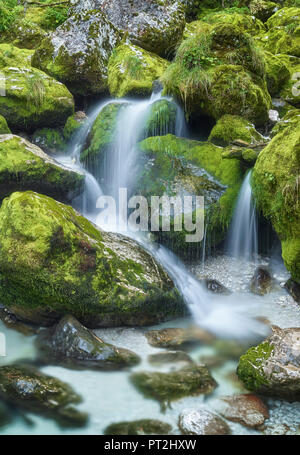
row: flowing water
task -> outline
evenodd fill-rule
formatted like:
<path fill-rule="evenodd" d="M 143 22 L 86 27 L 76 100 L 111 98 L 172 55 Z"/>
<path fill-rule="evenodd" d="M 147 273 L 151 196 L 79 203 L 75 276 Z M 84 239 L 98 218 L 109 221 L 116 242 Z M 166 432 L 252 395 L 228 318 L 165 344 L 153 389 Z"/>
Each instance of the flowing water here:
<path fill-rule="evenodd" d="M 147 236 L 129 230 L 125 233 L 140 243 L 166 268 L 186 302 L 190 311 L 190 317 L 158 325 L 152 328 L 175 327 L 189 327 L 196 324 L 212 333 L 220 339 L 229 339 L 244 346 L 257 343 L 266 336 L 266 326 L 257 320 L 256 316 L 266 316 L 270 321 L 283 327 L 300 326 L 300 309 L 282 287 L 288 275 L 280 262 L 273 262 L 273 274 L 280 284 L 276 291 L 262 297 L 249 293 L 249 281 L 257 264 L 251 260 L 256 247 L 255 240 L 234 243 L 235 258 L 225 256 L 211 257 L 196 266 L 188 268 L 170 251 L 149 241 Z M 238 359 L 230 356 L 218 365 L 212 366 L 211 372 L 219 385 L 210 396 L 188 397 L 177 401 L 162 416 L 159 404 L 155 401 L 145 399 L 129 381 L 129 371 L 108 372 L 76 371 L 54 366 L 43 367 L 42 371 L 71 384 L 83 397 L 82 410 L 88 412 L 90 420 L 86 428 L 64 429 L 57 426 L 53 421 L 34 415 L 29 416 L 32 422 L 30 427 L 22 417 L 18 417 L 13 423 L 0 430 L 5 434 L 102 434 L 107 425 L 120 421 L 154 418 L 168 422 L 173 426 L 175 434 L 179 434 L 178 426 L 178 416 L 182 409 L 204 407 L 218 411 L 218 396 L 247 392 L 234 374 Z M 82 168 L 79 158 L 89 132 L 98 114 L 110 101 L 97 106 L 90 115 L 87 123 L 77 132 L 66 154 L 56 157 L 61 163 L 86 174 L 86 185 L 83 200 L 76 202 L 75 206 L 80 206 L 85 216 L 95 222 L 98 213 L 95 202 L 103 192 L 99 182 L 110 180 L 110 195 L 117 195 L 120 187 L 134 189 L 133 177 L 137 167 L 136 143 L 141 137 L 143 127 L 150 105 L 161 97 L 157 94 L 147 101 L 128 101 L 119 118 L 116 139 L 112 148 L 112 153 L 103 175 L 92 175 Z M 144 334 L 149 329 L 118 328 L 96 330 L 97 334 L 105 341 L 134 350 L 142 359 L 142 363 L 131 370 L 167 370 L 167 366 L 155 367 L 148 362 L 148 355 L 162 351 L 149 345 Z M 248 174 L 242 187 L 232 228 L 241 233 L 236 237 L 245 238 L 246 232 L 253 236 L 254 214 L 251 198 L 250 175 Z M 26 337 L 8 329 L 0 321 L 0 329 L 7 337 L 7 357 L 0 358 L 0 364 L 10 363 L 19 359 L 34 359 L 36 354 L 34 344 L 34 337 Z M 289 404 L 280 400 L 268 400 L 270 411 L 269 427 L 287 423 L 292 433 L 296 432 L 300 414 L 300 403 Z M 197 362 L 220 356 L 217 343 L 190 346 L 189 354 Z M 206 277 L 216 279 L 233 292 L 229 295 L 215 295 L 207 291 L 198 280 Z M 256 434 L 256 430 L 250 430 L 236 423 L 229 423 L 233 434 Z M 176 135 L 186 135 L 182 114 L 178 109 L 179 117 L 176 121 Z M 271 259 L 259 258 L 262 264 Z M 237 211 L 242 210 L 243 217 Z M 248 224 L 244 223 L 247 215 Z"/>

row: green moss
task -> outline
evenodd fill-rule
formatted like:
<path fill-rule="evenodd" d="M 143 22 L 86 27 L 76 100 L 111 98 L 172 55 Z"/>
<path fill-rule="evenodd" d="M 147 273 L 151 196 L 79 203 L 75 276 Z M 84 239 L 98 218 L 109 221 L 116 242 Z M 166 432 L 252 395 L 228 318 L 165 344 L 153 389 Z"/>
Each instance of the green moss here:
<path fill-rule="evenodd" d="M 255 35 L 265 30 L 263 23 L 258 19 L 254 17 L 249 14 L 242 14 L 237 12 L 231 11 L 223 12 L 213 12 L 201 17 L 202 21 L 206 21 L 210 24 L 229 24 L 238 27 L 241 33 L 246 32 Z"/>
<path fill-rule="evenodd" d="M 146 252 L 131 240 L 99 231 L 94 225 L 74 211 L 71 207 L 61 204 L 46 196 L 31 192 L 13 194 L 3 201 L 0 211 L 0 298 L 4 305 L 26 314 L 29 319 L 36 318 L 42 312 L 47 314 L 52 311 L 58 317 L 69 312 L 79 320 L 94 325 L 142 325 L 184 313 L 184 306 L 172 282 L 158 264 L 154 263 Z"/>
<path fill-rule="evenodd" d="M 229 143 L 237 139 L 244 141 L 250 144 L 254 144 L 262 140 L 262 136 L 256 131 L 254 127 L 250 122 L 245 119 L 240 117 L 227 114 L 221 117 L 213 128 L 208 139 L 210 141 L 217 145 L 224 146 L 229 145 Z"/>
<path fill-rule="evenodd" d="M 280 96 L 282 98 L 288 103 L 296 107 L 300 107 L 300 95 L 299 91 L 300 69 L 300 58 L 294 56 L 290 56 L 285 54 L 278 54 L 277 58 L 281 61 L 282 65 L 285 65 L 289 72 L 289 76 L 285 82 L 281 87 Z"/>
<path fill-rule="evenodd" d="M 283 258 L 288 269 L 296 281 L 300 279 L 299 254 L 300 256 L 299 243 L 300 232 L 299 185 L 300 163 L 300 148 L 299 117 L 296 115 L 292 122 L 287 126 L 276 134 L 268 145 L 260 154 L 254 168 L 253 177 L 253 191 L 257 201 L 258 206 L 263 212 L 265 216 L 271 220 L 273 226 L 281 241 Z"/>
<path fill-rule="evenodd" d="M 152 91 L 152 85 L 155 80 L 159 79 L 162 74 L 168 65 L 168 62 L 160 57 L 139 47 L 128 42 L 114 49 L 109 61 L 108 70 L 108 84 L 111 95 L 118 97 L 122 97 L 130 95 L 138 95 L 149 96 Z"/>
<path fill-rule="evenodd" d="M 164 135 L 170 133 L 175 133 L 176 120 L 177 112 L 177 108 L 175 104 L 171 101 L 163 99 L 157 101 L 150 106 L 149 113 L 145 123 L 144 130 L 144 137 L 159 136 Z"/>
<path fill-rule="evenodd" d="M 58 165 L 39 149 L 20 137 L 11 135 L 2 135 L 0 138 L 1 149 L 0 156 L 0 198 L 2 199 L 15 191 L 27 189 L 37 190 L 63 201 L 68 201 L 82 192 L 84 183 L 84 175 L 69 170 Z"/>
<path fill-rule="evenodd" d="M 262 388 L 268 386 L 268 381 L 263 369 L 265 362 L 271 355 L 273 350 L 273 346 L 269 342 L 265 342 L 255 347 L 253 347 L 248 350 L 245 355 L 241 356 L 239 362 L 237 370 L 237 374 L 239 378 L 245 385 L 250 391 L 258 391 Z"/>
<path fill-rule="evenodd" d="M 1 34 L 0 41 L 2 43 L 10 43 L 15 46 L 21 48 L 29 49 L 33 49 L 39 45 L 46 34 L 46 32 L 36 24 L 30 21 L 25 18 L 21 18 L 15 21 L 11 27 L 7 29 L 5 33 Z"/>
<path fill-rule="evenodd" d="M 7 124 L 6 119 L 2 116 L 0 114 L 0 135 L 3 134 L 10 134 L 11 132 Z"/>
<path fill-rule="evenodd" d="M 300 13 L 300 8 L 294 7 L 290 8 L 284 8 L 280 9 L 273 14 L 268 20 L 266 24 L 269 30 L 270 29 L 277 27 L 284 27 L 292 24 L 299 23 Z"/>
<path fill-rule="evenodd" d="M 32 137 L 32 142 L 43 150 L 47 153 L 51 154 L 55 154 L 62 153 L 66 148 L 66 144 L 63 137 L 61 130 L 48 128 L 44 128 L 35 131 Z"/>
<path fill-rule="evenodd" d="M 277 4 L 271 1 L 257 0 L 251 0 L 249 7 L 251 14 L 252 14 L 263 22 L 266 22 L 269 18 L 269 17 L 273 15 L 276 10 L 277 10 L 278 6 Z"/>
<path fill-rule="evenodd" d="M 79 116 L 79 112 L 70 116 L 67 120 L 64 127 L 63 132 L 64 137 L 66 140 L 70 140 L 70 139 L 74 134 L 77 131 L 81 128 L 85 121 L 86 121 L 87 117 L 83 115 Z"/>
<path fill-rule="evenodd" d="M 292 124 L 299 124 L 300 118 L 300 110 L 298 109 L 292 108 L 276 123 L 271 132 L 271 137 L 275 136 L 280 132 L 284 130 Z"/>
<path fill-rule="evenodd" d="M 287 80 L 289 79 L 290 75 L 289 71 L 285 63 L 281 59 L 267 51 L 264 51 L 264 58 L 266 66 L 266 81 L 269 93 L 273 96 L 279 93 L 281 89 L 284 85 Z"/>

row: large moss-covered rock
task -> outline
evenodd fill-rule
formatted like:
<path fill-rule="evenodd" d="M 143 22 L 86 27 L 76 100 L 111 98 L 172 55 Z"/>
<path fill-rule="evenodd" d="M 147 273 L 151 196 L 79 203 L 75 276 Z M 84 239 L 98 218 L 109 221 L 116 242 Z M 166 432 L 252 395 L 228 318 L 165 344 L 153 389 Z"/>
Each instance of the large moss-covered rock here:
<path fill-rule="evenodd" d="M 55 378 L 45 375 L 38 371 L 27 366 L 10 365 L 0 367 L 0 397 L 7 402 L 27 411 L 35 413 L 55 420 L 60 424 L 64 426 L 83 426 L 87 421 L 87 415 L 77 410 L 72 404 L 81 403 L 81 397 L 75 393 L 69 385 Z"/>
<path fill-rule="evenodd" d="M 264 59 L 266 66 L 266 81 L 269 93 L 273 96 L 278 94 L 284 85 L 290 78 L 290 73 L 288 68 L 284 61 L 276 56 L 265 50 L 264 55 Z"/>
<path fill-rule="evenodd" d="M 137 372 L 132 374 L 130 378 L 132 382 L 147 398 L 151 398 L 159 401 L 164 406 L 172 401 L 174 401 L 187 396 L 196 396 L 202 394 L 210 394 L 216 388 L 217 384 L 216 382 L 205 365 L 192 365 L 170 373 L 152 372 Z"/>
<path fill-rule="evenodd" d="M 266 148 L 261 152 L 254 168 L 252 188 L 259 208 L 262 210 L 265 217 L 269 218 L 281 241 L 283 259 L 287 268 L 291 273 L 294 279 L 300 281 L 300 217 L 299 194 L 300 154 L 300 128 L 299 117 L 296 117 L 294 122 L 287 126 L 277 134 L 273 138 Z"/>
<path fill-rule="evenodd" d="M 153 194 L 161 196 L 165 193 L 169 196 L 196 195 L 205 197 L 205 214 L 207 225 L 207 235 L 211 235 L 212 244 L 217 244 L 222 240 L 230 222 L 236 198 L 242 181 L 243 167 L 239 159 L 224 159 L 222 155 L 224 149 L 209 142 L 198 142 L 176 137 L 172 135 L 167 135 L 147 138 L 139 144 L 141 157 L 140 172 L 136 179 L 136 190 L 148 198 Z M 202 252 L 200 243 L 189 243 L 185 241 L 186 230 L 177 232 L 173 230 L 174 225 L 169 232 L 153 233 L 159 236 L 159 241 L 166 244 L 170 248 L 187 258 L 198 255 Z"/>
<path fill-rule="evenodd" d="M 271 105 L 271 101 L 264 78 L 265 69 L 262 51 L 257 48 L 249 35 L 240 31 L 238 27 L 228 24 L 216 24 L 209 33 L 203 31 L 182 42 L 178 50 L 174 62 L 168 68 L 161 78 L 166 92 L 174 95 L 183 103 L 188 114 L 209 116 L 218 119 L 225 114 L 238 115 L 246 118 L 257 125 L 263 125 L 268 118 L 268 111 Z"/>
<path fill-rule="evenodd" d="M 74 112 L 74 101 L 72 95 L 64 85 L 50 77 L 41 71 L 30 66 L 32 51 L 20 49 L 3 43 L 0 47 L 0 70 L 5 78 L 5 96 L 0 96 L 0 112 L 6 119 L 9 125 L 12 129 L 19 130 L 33 131 L 38 128 L 63 126 L 66 120 Z"/>
<path fill-rule="evenodd" d="M 88 0 L 88 2 L 78 2 L 71 0 L 74 5 L 70 14 L 83 13 L 89 10 L 97 10 L 103 12 L 110 22 L 121 31 L 128 33 L 130 40 L 135 44 L 145 49 L 164 57 L 170 55 L 181 38 L 185 24 L 185 7 L 181 1 L 149 0 L 109 0 Z"/>
<path fill-rule="evenodd" d="M 15 191 L 31 190 L 40 192 L 56 198 L 61 201 L 70 202 L 75 197 L 79 195 L 83 192 L 85 178 L 83 174 L 66 168 L 56 162 L 42 151 L 39 147 L 18 136 L 10 134 L 6 135 L 0 135 L 0 198 L 1 200 Z"/>
<path fill-rule="evenodd" d="M 266 341 L 259 345 L 251 348 L 240 358 L 237 373 L 239 377 L 244 383 L 249 390 L 292 400 L 299 400 L 300 396 L 300 328 L 294 328 L 282 329 L 274 326 L 272 335 Z"/>
<path fill-rule="evenodd" d="M 109 58 L 113 49 L 120 42 L 120 35 L 118 31 L 100 11 L 88 11 L 72 16 L 51 34 L 43 40 L 41 44 L 37 49 L 32 60 L 33 66 L 39 68 L 60 81 L 66 84 L 72 93 L 84 95 L 95 94 L 101 93 L 107 90 L 107 67 Z"/>
<path fill-rule="evenodd" d="M 216 124 L 212 129 L 208 140 L 212 142 L 217 145 L 223 146 L 227 146 L 232 142 L 236 140 L 240 140 L 253 145 L 262 141 L 263 139 L 262 135 L 256 131 L 253 125 L 247 120 L 243 118 L 236 116 L 226 114 L 219 119 Z"/>
<path fill-rule="evenodd" d="M 137 364 L 140 360 L 138 356 L 133 352 L 127 349 L 117 347 L 105 342 L 98 337 L 90 330 L 85 327 L 71 315 L 66 315 L 54 327 L 40 331 L 36 340 L 36 343 L 39 350 L 39 357 L 40 361 L 47 364 L 52 363 L 73 368 L 78 367 L 100 369 L 119 369 Z"/>
<path fill-rule="evenodd" d="M 5 118 L 1 115 L 0 116 L 0 135 L 5 134 L 10 134 L 11 132 L 7 124 L 7 122 Z"/>
<path fill-rule="evenodd" d="M 21 318 L 44 325 L 51 324 L 62 315 L 69 313 L 88 326 L 147 325 L 184 314 L 185 307 L 171 279 L 158 263 L 134 241 L 120 235 L 102 232 L 70 207 L 59 203 L 48 197 L 32 192 L 17 193 L 3 201 L 0 212 L 0 301 Z"/>
<path fill-rule="evenodd" d="M 205 15 L 201 15 L 201 20 L 206 22 L 210 24 L 231 24 L 240 29 L 240 33 L 246 32 L 252 35 L 255 35 L 265 30 L 264 24 L 257 18 L 253 15 L 245 14 L 238 13 L 231 10 L 225 11 L 210 12 Z"/>
<path fill-rule="evenodd" d="M 159 79 L 168 65 L 168 62 L 154 54 L 128 42 L 126 42 L 114 50 L 109 60 L 108 71 L 108 82 L 109 90 L 112 96 L 121 97 L 128 95 L 136 95 L 149 96 L 153 89 L 152 85 L 155 80 Z"/>

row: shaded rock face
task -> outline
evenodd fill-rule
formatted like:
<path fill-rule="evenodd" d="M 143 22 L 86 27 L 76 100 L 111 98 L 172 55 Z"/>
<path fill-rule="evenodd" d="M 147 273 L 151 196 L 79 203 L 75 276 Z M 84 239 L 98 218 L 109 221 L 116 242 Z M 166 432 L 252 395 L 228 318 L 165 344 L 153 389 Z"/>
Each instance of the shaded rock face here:
<path fill-rule="evenodd" d="M 216 414 L 212 412 L 205 409 L 201 409 L 199 410 L 185 410 L 180 414 L 179 419 L 179 427 L 183 434 L 188 435 L 226 435 L 230 434 L 230 429 L 226 422 L 220 417 Z"/>
<path fill-rule="evenodd" d="M 264 295 L 270 292 L 272 287 L 273 280 L 268 269 L 267 269 L 263 267 L 258 267 L 255 271 L 253 276 L 251 280 L 250 287 L 252 293 L 260 295 Z"/>
<path fill-rule="evenodd" d="M 70 313 L 81 322 L 90 327 L 148 325 L 185 314 L 186 308 L 171 279 L 162 267 L 145 251 L 135 242 L 124 236 L 103 232 L 71 208 L 43 195 L 32 192 L 16 193 L 3 201 L 0 212 L 0 301 L 21 319 L 41 325 L 51 325 L 62 316 Z"/>
<path fill-rule="evenodd" d="M 41 69 L 67 85 L 74 94 L 85 95 L 98 94 L 104 92 L 107 88 L 107 67 L 109 58 L 113 49 L 119 42 L 121 37 L 118 31 L 101 11 L 89 11 L 85 9 L 85 11 L 72 16 L 65 22 L 53 33 L 44 39 L 34 54 L 32 61 L 32 65 Z"/>
<path fill-rule="evenodd" d="M 272 396 L 277 396 L 291 400 L 299 400 L 300 396 L 300 328 L 293 328 L 283 329 L 273 326 L 273 333 L 265 342 L 255 347 L 251 348 L 240 358 L 237 373 L 248 389 Z"/>
<path fill-rule="evenodd" d="M 162 422 L 158 420 L 150 419 L 141 419 L 141 420 L 129 422 L 121 422 L 109 425 L 104 432 L 105 435 L 167 435 L 171 432 L 172 428 L 169 424 Z"/>
<path fill-rule="evenodd" d="M 8 196 L 15 191 L 36 190 L 64 202 L 71 202 L 73 198 L 80 195 L 84 189 L 85 176 L 81 173 L 67 168 L 58 163 L 46 154 L 37 146 L 33 144 L 21 137 L 10 134 L 5 135 L 0 135 L 0 200 Z"/>
<path fill-rule="evenodd" d="M 69 385 L 61 381 L 50 376 L 45 375 L 34 369 L 26 366 L 11 365 L 0 367 L 0 397 L 5 401 L 17 407 L 54 419 L 63 426 L 83 426 L 87 421 L 87 415 L 78 411 L 72 404 L 81 403 L 81 397 L 75 393 Z"/>
<path fill-rule="evenodd" d="M 297 303 L 300 303 L 300 284 L 291 279 L 290 279 L 285 283 L 285 287 L 289 293 Z"/>
<path fill-rule="evenodd" d="M 61 319 L 55 327 L 41 331 L 38 335 L 36 342 L 39 352 L 39 359 L 46 363 L 56 363 L 68 367 L 82 367 L 100 369 L 116 369 L 133 365 L 139 362 L 139 357 L 131 351 L 108 344 L 104 342 L 91 331 L 78 322 L 73 316 L 67 315 Z"/>
<path fill-rule="evenodd" d="M 71 10 L 71 14 L 81 13 L 88 10 L 101 10 L 113 25 L 122 31 L 127 32 L 131 41 L 145 49 L 163 56 L 170 55 L 173 51 L 176 45 L 182 36 L 185 24 L 185 9 L 181 1 L 167 2 L 159 2 L 156 0 L 112 0 L 108 2 L 105 0 L 90 0 L 87 2 L 76 2 L 72 0 L 75 5 Z"/>
<path fill-rule="evenodd" d="M 151 398 L 160 402 L 163 408 L 172 401 L 177 400 L 186 396 L 196 396 L 202 394 L 210 394 L 217 386 L 216 382 L 205 365 L 192 365 L 170 373 L 152 372 L 138 372 L 131 375 L 130 378 L 135 387 L 144 394 L 146 398 Z"/>
<path fill-rule="evenodd" d="M 260 426 L 264 423 L 265 419 L 269 418 L 269 413 L 267 408 L 260 398 L 255 395 L 251 394 L 244 394 L 240 395 L 237 395 L 225 397 L 221 397 L 221 399 L 225 405 L 220 411 L 220 412 L 225 418 L 234 422 L 237 422 L 247 427 L 256 428 Z"/>

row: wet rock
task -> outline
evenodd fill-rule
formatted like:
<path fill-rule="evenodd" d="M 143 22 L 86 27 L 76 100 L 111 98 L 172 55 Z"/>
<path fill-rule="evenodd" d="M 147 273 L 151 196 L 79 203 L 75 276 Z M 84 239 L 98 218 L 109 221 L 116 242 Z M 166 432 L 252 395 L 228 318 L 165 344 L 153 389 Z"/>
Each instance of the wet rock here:
<path fill-rule="evenodd" d="M 213 279 L 209 279 L 205 278 L 206 279 L 200 280 L 208 290 L 216 294 L 223 294 L 227 295 L 231 294 L 231 291 L 228 289 L 217 280 Z"/>
<path fill-rule="evenodd" d="M 115 0 L 90 0 L 87 2 L 76 2 L 72 0 L 74 6 L 71 10 L 71 14 L 81 13 L 82 14 L 88 10 L 97 10 L 103 12 L 106 18 L 116 27 L 121 31 L 127 33 L 131 41 L 141 47 L 162 56 L 166 56 L 170 55 L 181 38 L 185 25 L 185 7 L 181 1 L 163 2 L 158 2 L 155 0 Z M 95 11 L 91 12 L 95 15 Z"/>
<path fill-rule="evenodd" d="M 0 301 L 19 319 L 39 325 L 51 326 L 63 316 L 70 313 L 89 328 L 102 327 L 150 325 L 185 314 L 186 308 L 183 300 L 166 271 L 155 261 L 153 257 L 134 241 L 124 236 L 102 231 L 69 206 L 60 203 L 44 195 L 29 191 L 14 193 L 3 201 L 0 211 L 0 264 L 1 274 Z"/>
<path fill-rule="evenodd" d="M 45 153 L 50 154 L 56 154 L 63 153 L 66 148 L 66 143 L 63 136 L 62 132 L 58 129 L 42 128 L 44 129 L 36 130 L 32 138 L 32 144 L 36 145 L 42 149 Z"/>
<path fill-rule="evenodd" d="M 22 137 L 10 134 L 0 136 L 0 200 L 16 191 L 37 190 L 62 202 L 69 202 L 82 193 L 84 188 L 85 177 L 83 173 L 71 170 L 59 164 L 45 153 L 37 146 L 32 144 Z"/>
<path fill-rule="evenodd" d="M 163 352 L 155 354 L 149 355 L 148 358 L 149 363 L 156 365 L 174 364 L 177 367 L 181 367 L 189 365 L 193 363 L 194 363 L 192 359 L 186 352 L 180 351 L 176 351 L 172 352 Z"/>
<path fill-rule="evenodd" d="M 188 329 L 178 328 L 169 328 L 157 330 L 151 330 L 145 333 L 146 338 L 151 346 L 156 347 L 169 348 L 176 347 L 195 342 L 200 342 L 209 343 L 214 340 L 214 336 L 204 330 L 196 327 L 193 327 Z"/>
<path fill-rule="evenodd" d="M 0 319 L 8 328 L 13 329 L 21 333 L 26 336 L 30 336 L 35 334 L 36 333 L 37 333 L 38 328 L 30 324 L 23 323 L 23 322 L 18 320 L 14 314 L 10 312 L 7 308 L 0 308 Z"/>
<path fill-rule="evenodd" d="M 130 380 L 138 390 L 144 394 L 146 398 L 151 398 L 160 402 L 163 410 L 171 401 L 174 401 L 186 396 L 196 396 L 202 394 L 210 394 L 217 386 L 216 382 L 205 365 L 192 365 L 170 373 L 150 372 L 138 372 L 131 375 Z"/>
<path fill-rule="evenodd" d="M 150 419 L 143 419 L 139 420 L 130 422 L 121 422 L 109 425 L 104 431 L 104 435 L 167 435 L 171 432 L 172 428 L 168 423 L 162 422 L 158 420 Z"/>
<path fill-rule="evenodd" d="M 292 401 L 300 399 L 300 328 L 294 328 L 282 329 L 273 325 L 271 336 L 258 346 L 250 348 L 240 359 L 237 371 L 238 376 L 249 390 L 268 395 L 281 397 Z"/>
<path fill-rule="evenodd" d="M 113 346 L 104 342 L 91 331 L 78 322 L 72 315 L 66 315 L 61 319 L 57 325 L 49 329 L 45 329 L 39 333 L 36 342 L 39 352 L 40 359 L 46 363 L 52 363 L 61 364 L 67 367 L 77 367 L 101 369 L 116 369 L 137 364 L 140 360 L 136 354 L 129 350 Z"/>
<path fill-rule="evenodd" d="M 5 401 L 15 406 L 28 411 L 54 419 L 63 426 L 82 426 L 86 424 L 87 420 L 87 414 L 78 411 L 72 404 L 81 403 L 81 397 L 75 393 L 69 385 L 55 378 L 45 375 L 31 367 L 18 365 L 0 366 L 0 397 Z"/>
<path fill-rule="evenodd" d="M 230 429 L 226 422 L 220 417 L 216 414 L 212 412 L 205 409 L 200 409 L 198 410 L 185 410 L 180 414 L 179 419 L 179 427 L 183 434 L 188 435 L 226 435 L 230 434 Z"/>
<path fill-rule="evenodd" d="M 285 284 L 285 288 L 297 303 L 300 303 L 300 284 L 293 280 L 294 279 L 289 279 Z"/>
<path fill-rule="evenodd" d="M 255 271 L 250 283 L 250 288 L 252 293 L 260 295 L 264 295 L 270 292 L 272 288 L 273 281 L 269 271 L 264 267 L 258 267 Z"/>
<path fill-rule="evenodd" d="M 226 405 L 218 411 L 227 419 L 234 422 L 237 422 L 247 427 L 254 428 L 258 427 L 264 423 L 265 419 L 269 418 L 269 414 L 268 410 L 266 406 L 260 398 L 253 394 L 240 394 L 242 395 L 237 395 L 222 397 L 219 399 Z"/>

